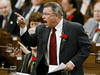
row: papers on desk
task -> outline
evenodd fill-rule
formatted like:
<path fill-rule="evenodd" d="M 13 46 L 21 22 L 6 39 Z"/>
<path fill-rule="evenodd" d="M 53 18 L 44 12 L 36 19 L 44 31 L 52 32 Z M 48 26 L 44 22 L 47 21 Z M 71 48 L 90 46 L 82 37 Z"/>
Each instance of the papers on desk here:
<path fill-rule="evenodd" d="M 18 75 L 31 75 L 29 74 L 17 72 L 15 73 Z"/>
<path fill-rule="evenodd" d="M 54 72 L 64 69 L 66 66 L 66 64 L 62 63 L 59 65 L 49 65 L 49 70 L 48 74 Z"/>
<path fill-rule="evenodd" d="M 96 43 L 96 46 L 100 46 L 100 43 Z"/>

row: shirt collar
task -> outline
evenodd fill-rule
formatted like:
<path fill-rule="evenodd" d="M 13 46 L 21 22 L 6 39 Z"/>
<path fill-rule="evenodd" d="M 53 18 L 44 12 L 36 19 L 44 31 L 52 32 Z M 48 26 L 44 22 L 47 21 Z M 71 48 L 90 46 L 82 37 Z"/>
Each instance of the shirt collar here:
<path fill-rule="evenodd" d="M 56 30 L 62 32 L 63 20 L 63 18 L 62 18 L 58 25 L 55 27 Z"/>
<path fill-rule="evenodd" d="M 37 12 L 40 7 L 40 5 L 34 6 L 35 5 L 31 6 L 35 8 L 35 11 L 33 12 Z"/>

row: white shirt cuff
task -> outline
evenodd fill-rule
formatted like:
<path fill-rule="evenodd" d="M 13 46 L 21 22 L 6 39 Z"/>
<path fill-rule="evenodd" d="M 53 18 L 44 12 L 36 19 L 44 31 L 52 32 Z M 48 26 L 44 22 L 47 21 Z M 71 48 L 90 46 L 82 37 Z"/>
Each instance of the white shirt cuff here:
<path fill-rule="evenodd" d="M 21 36 L 27 31 L 27 27 L 25 26 L 22 30 L 20 26 L 20 36 Z"/>
<path fill-rule="evenodd" d="M 74 63 L 71 61 L 70 61 L 73 65 L 75 67 Z"/>

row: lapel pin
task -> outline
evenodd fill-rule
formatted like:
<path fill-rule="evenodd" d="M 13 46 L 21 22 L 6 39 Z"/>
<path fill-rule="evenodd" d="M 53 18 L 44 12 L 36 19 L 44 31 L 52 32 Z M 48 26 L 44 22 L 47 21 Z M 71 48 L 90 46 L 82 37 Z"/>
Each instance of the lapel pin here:
<path fill-rule="evenodd" d="M 13 24 L 13 21 L 10 21 L 10 24 Z"/>

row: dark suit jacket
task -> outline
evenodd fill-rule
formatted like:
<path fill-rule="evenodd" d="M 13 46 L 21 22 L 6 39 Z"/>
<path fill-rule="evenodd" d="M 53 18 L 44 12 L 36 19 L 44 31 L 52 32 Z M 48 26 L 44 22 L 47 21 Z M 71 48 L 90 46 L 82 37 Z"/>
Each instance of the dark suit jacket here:
<path fill-rule="evenodd" d="M 72 12 L 73 17 L 71 21 L 72 22 L 77 22 L 82 24 L 83 26 L 84 24 L 84 17 L 80 11 L 78 10 L 76 10 L 73 14 Z M 66 13 L 65 11 L 63 15 L 64 19 L 68 20 L 66 14 Z"/>
<path fill-rule="evenodd" d="M 27 69 L 29 61 L 32 55 L 32 51 L 31 53 L 29 53 L 25 55 L 23 55 L 23 58 L 21 62 L 20 69 L 19 67 L 18 72 L 26 73 L 30 74 L 30 70 Z M 35 70 L 35 65 L 34 68 L 32 72 L 32 74 Z"/>
<path fill-rule="evenodd" d="M 30 10 L 32 6 L 30 6 L 26 8 L 23 13 L 25 14 L 23 16 L 25 17 Z M 43 9 L 44 7 L 42 3 L 40 7 L 38 10 L 38 12 L 43 13 Z"/>
<path fill-rule="evenodd" d="M 12 9 L 16 12 L 19 12 L 17 13 L 22 14 L 23 10 L 22 12 L 22 8 L 20 9 L 15 8 L 15 6 L 18 0 L 11 0 Z M 25 4 L 21 7 L 25 6 L 27 6 L 31 5 L 31 0 L 25 0 Z"/>
<path fill-rule="evenodd" d="M 6 26 L 7 32 L 11 33 L 11 35 L 17 35 L 18 31 L 19 33 L 20 28 L 16 21 L 17 21 L 17 17 L 14 13 L 13 11 L 8 22 L 7 23 L 7 28 Z M 3 16 L 0 16 L 0 28 L 2 28 Z"/>
<path fill-rule="evenodd" d="M 84 75 L 83 69 L 83 65 L 82 65 L 83 63 L 89 55 L 91 50 L 91 45 L 88 37 L 84 31 L 83 26 L 78 23 L 69 22 L 65 20 L 62 21 L 64 21 L 63 25 L 63 29 L 61 30 L 69 37 L 65 40 L 67 41 L 61 41 L 60 49 L 59 60 L 60 64 L 61 62 L 65 63 L 65 64 L 71 60 L 75 65 L 75 68 L 71 71 L 71 75 Z M 28 45 L 37 46 L 37 54 L 36 69 L 36 75 L 47 75 L 48 70 L 48 66 L 44 55 L 46 48 L 47 50 L 47 46 L 48 38 L 50 33 L 50 29 L 48 28 L 46 28 L 45 24 L 43 24 L 38 26 L 37 25 L 36 32 L 32 35 L 30 36 L 28 32 L 25 33 L 20 37 L 25 44 Z"/>

